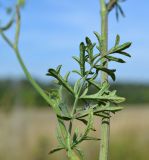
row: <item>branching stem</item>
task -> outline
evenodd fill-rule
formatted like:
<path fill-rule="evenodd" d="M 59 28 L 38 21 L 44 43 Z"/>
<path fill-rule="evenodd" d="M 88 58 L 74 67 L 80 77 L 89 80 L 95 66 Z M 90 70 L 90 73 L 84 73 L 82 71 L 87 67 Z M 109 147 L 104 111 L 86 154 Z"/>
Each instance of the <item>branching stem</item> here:
<path fill-rule="evenodd" d="M 114 7 L 118 0 L 110 0 L 107 4 L 107 9 L 109 13 Z"/>

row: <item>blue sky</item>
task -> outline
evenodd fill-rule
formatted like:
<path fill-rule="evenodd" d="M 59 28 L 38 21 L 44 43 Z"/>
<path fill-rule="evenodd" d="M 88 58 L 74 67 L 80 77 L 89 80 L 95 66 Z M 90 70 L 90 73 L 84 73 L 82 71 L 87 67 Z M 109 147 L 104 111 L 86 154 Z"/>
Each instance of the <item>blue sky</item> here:
<path fill-rule="evenodd" d="M 20 46 L 21 54 L 29 70 L 34 77 L 47 81 L 50 79 L 45 75 L 48 69 L 48 68 L 55 67 L 61 63 L 63 66 L 63 75 L 67 70 L 71 70 L 77 67 L 77 64 L 73 61 L 71 57 L 79 54 L 79 43 L 84 40 L 85 36 L 89 36 L 94 41 L 96 40 L 93 34 L 93 31 L 100 31 L 99 0 L 74 0 L 76 1 L 68 0 L 63 0 L 59 1 L 53 0 L 33 0 L 27 0 L 27 3 L 25 7 L 22 11 L 22 24 Z M 111 12 L 109 19 L 109 49 L 114 43 L 116 34 L 120 34 L 122 42 L 132 41 L 133 45 L 129 51 L 132 55 L 131 59 L 126 58 L 127 64 L 113 64 L 109 66 L 112 68 L 117 68 L 117 82 L 149 82 L 149 19 L 148 21 L 149 13 L 148 9 L 149 7 L 149 0 L 142 0 L 138 3 L 134 0 L 127 0 L 122 6 L 126 14 L 126 18 L 120 17 L 118 24 L 115 18 L 115 12 Z M 0 78 L 18 78 L 25 77 L 11 49 L 0 39 Z M 13 36 L 13 29 L 7 34 L 12 38 Z"/>

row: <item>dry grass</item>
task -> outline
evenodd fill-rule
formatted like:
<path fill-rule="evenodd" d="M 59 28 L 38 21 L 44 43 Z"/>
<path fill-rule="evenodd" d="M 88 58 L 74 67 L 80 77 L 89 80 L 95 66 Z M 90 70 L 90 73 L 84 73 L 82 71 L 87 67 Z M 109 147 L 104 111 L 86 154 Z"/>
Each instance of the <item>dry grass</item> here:
<path fill-rule="evenodd" d="M 63 156 L 63 152 L 51 156 L 46 155 L 50 149 L 55 146 L 56 142 L 55 132 L 56 128 L 56 119 L 53 113 L 49 109 L 45 110 L 25 110 L 17 109 L 11 113 L 0 113 L 0 160 L 60 160 L 60 159 L 64 160 L 67 158 Z M 145 160 L 149 159 L 149 155 L 148 151 L 149 145 L 149 108 L 141 107 L 126 109 L 122 112 L 119 113 L 112 118 L 111 125 L 112 123 L 111 132 L 111 160 Z M 85 151 L 88 160 L 93 159 L 97 159 L 98 154 L 97 150 L 98 146 L 98 142 L 89 142 L 82 145 Z M 99 126 L 97 118 L 95 121 L 95 124 L 98 128 Z M 94 134 L 98 137 L 99 129 Z M 77 123 L 76 125 L 81 127 L 83 129 L 82 125 Z"/>

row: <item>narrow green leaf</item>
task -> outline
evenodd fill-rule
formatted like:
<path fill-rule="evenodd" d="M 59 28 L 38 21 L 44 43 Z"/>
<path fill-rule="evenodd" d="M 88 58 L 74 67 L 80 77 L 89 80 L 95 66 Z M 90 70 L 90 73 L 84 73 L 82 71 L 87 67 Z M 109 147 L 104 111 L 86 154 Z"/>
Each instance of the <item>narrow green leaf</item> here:
<path fill-rule="evenodd" d="M 84 91 L 81 96 L 85 96 L 86 95 L 88 91 L 88 86 Z"/>
<path fill-rule="evenodd" d="M 118 95 L 113 95 L 115 94 L 115 90 L 114 92 L 109 92 L 108 96 L 107 94 L 103 95 L 100 94 L 100 91 L 95 94 L 87 95 L 85 96 L 81 96 L 80 99 L 91 100 L 104 101 L 105 103 L 105 101 L 118 104 L 119 103 L 123 102 L 124 100 L 125 102 L 125 98 L 121 97 L 116 96 Z"/>
<path fill-rule="evenodd" d="M 106 58 L 110 61 L 114 61 L 120 63 L 126 63 L 123 59 L 114 57 L 112 56 L 106 56 Z"/>
<path fill-rule="evenodd" d="M 118 46 L 120 42 L 120 36 L 118 34 L 116 37 L 115 46 Z"/>
<path fill-rule="evenodd" d="M 80 65 L 81 75 L 84 76 L 85 74 L 85 44 L 82 42 L 80 45 Z"/>
<path fill-rule="evenodd" d="M 104 106 L 102 106 L 97 104 L 93 106 L 89 107 L 93 109 L 93 113 L 94 115 L 106 118 L 110 118 L 109 114 L 106 114 L 105 110 L 106 111 L 110 111 L 106 108 L 108 108 L 110 104 L 108 101 L 107 104 Z M 88 116 L 89 112 L 89 110 L 83 110 L 85 111 L 80 111 L 78 115 L 77 113 L 75 116 L 76 119 L 81 119 L 87 116 Z"/>
<path fill-rule="evenodd" d="M 61 147 L 62 146 L 63 148 L 67 148 L 66 147 L 63 137 L 62 138 L 60 129 L 57 129 L 57 133 L 56 131 L 57 135 L 57 139 Z"/>
<path fill-rule="evenodd" d="M 117 5 L 118 9 L 122 16 L 125 17 L 125 14 L 122 8 L 118 3 Z"/>
<path fill-rule="evenodd" d="M 93 57 L 93 61 L 94 61 L 100 56 L 99 52 L 97 55 L 96 53 Z"/>
<path fill-rule="evenodd" d="M 132 43 L 131 42 L 127 42 L 117 47 L 115 51 L 118 52 L 126 49 L 130 47 Z"/>
<path fill-rule="evenodd" d="M 71 94 L 74 94 L 72 87 L 68 84 L 70 83 L 67 83 L 59 73 L 55 70 L 50 68 L 48 71 L 47 75 L 50 76 L 51 76 L 57 79 L 60 84 L 61 85 L 67 89 Z"/>
<path fill-rule="evenodd" d="M 112 80 L 115 81 L 116 77 L 115 78 L 115 73 L 113 73 L 117 70 L 113 69 L 109 69 L 104 67 L 100 65 L 96 65 L 95 68 L 98 70 L 102 71 L 106 73 L 110 76 L 111 76 Z"/>
<path fill-rule="evenodd" d="M 79 80 L 81 79 L 77 80 L 74 86 L 74 92 L 77 96 L 78 94 L 78 93 L 80 86 L 81 80 Z"/>
<path fill-rule="evenodd" d="M 77 74 L 82 77 L 81 73 L 79 71 L 75 70 L 72 71 L 72 72 Z"/>
<path fill-rule="evenodd" d="M 95 31 L 94 30 L 94 35 L 95 35 L 99 43 L 100 45 L 101 43 L 101 37 L 99 33 Z"/>
<path fill-rule="evenodd" d="M 71 148 L 71 144 L 70 135 L 68 131 L 67 133 L 66 142 L 68 151 L 69 153 L 72 149 Z"/>
<path fill-rule="evenodd" d="M 67 134 L 68 134 L 66 127 L 63 121 L 59 119 L 58 120 L 59 126 L 61 134 L 64 140 L 67 138 Z"/>
<path fill-rule="evenodd" d="M 9 29 L 10 27 L 11 29 L 12 24 L 13 26 L 14 21 L 13 17 L 5 26 L 1 27 L 0 26 L 0 30 L 5 31 Z"/>
<path fill-rule="evenodd" d="M 120 111 L 125 107 L 110 107 L 106 109 L 108 110 L 107 111 L 115 112 Z"/>
<path fill-rule="evenodd" d="M 77 118 L 77 120 L 81 121 L 83 124 L 87 125 L 88 123 L 89 122 L 85 119 L 81 118 Z M 95 128 L 90 129 L 93 131 L 96 131 Z"/>
<path fill-rule="evenodd" d="M 79 131 L 78 128 L 76 128 L 73 136 L 73 144 L 75 145 L 77 141 Z"/>
<path fill-rule="evenodd" d="M 85 136 L 85 140 L 87 140 L 98 141 L 101 139 L 99 138 L 91 137 L 87 136 L 86 138 Z"/>
<path fill-rule="evenodd" d="M 63 115 L 59 116 L 61 115 L 57 115 L 58 118 L 62 120 L 68 121 L 72 120 L 72 117 L 66 116 L 61 116 Z"/>
<path fill-rule="evenodd" d="M 68 81 L 68 77 L 69 79 L 70 72 L 67 72 L 65 76 L 64 75 L 64 79 L 67 83 Z"/>
<path fill-rule="evenodd" d="M 87 126 L 85 131 L 82 137 L 83 138 L 87 136 L 89 132 L 93 127 L 93 109 L 91 108 L 89 108 L 89 116 Z"/>
<path fill-rule="evenodd" d="M 65 149 L 62 147 L 58 147 L 53 149 L 48 153 L 51 154 L 52 154 L 59 151 Z"/>
<path fill-rule="evenodd" d="M 69 133 L 71 136 L 72 130 L 72 121 L 70 121 L 69 124 Z"/>
<path fill-rule="evenodd" d="M 92 64 L 93 64 L 93 57 L 94 59 L 93 53 L 93 49 L 96 44 L 97 43 L 92 43 L 90 39 L 87 37 L 86 38 L 86 44 L 87 42 L 86 50 L 88 54 L 89 58 L 89 63 Z"/>
<path fill-rule="evenodd" d="M 105 81 L 106 82 L 102 83 L 101 87 L 98 93 L 99 93 L 100 96 L 104 95 L 102 94 L 107 94 L 108 91 L 110 87 L 110 84 L 109 83 Z"/>
<path fill-rule="evenodd" d="M 62 65 L 60 65 L 56 68 L 56 72 L 59 74 L 62 67 Z"/>
<path fill-rule="evenodd" d="M 92 43 L 89 37 L 86 37 L 86 41 L 87 47 L 92 47 Z"/>
<path fill-rule="evenodd" d="M 105 112 L 107 111 L 111 112 L 116 111 L 114 112 L 119 111 L 123 109 L 123 107 L 113 107 L 109 106 L 111 107 L 101 107 L 100 109 L 100 107 L 94 111 L 96 115 L 97 114 L 101 112 Z"/>
<path fill-rule="evenodd" d="M 115 8 L 116 20 L 119 21 L 119 14 L 117 5 L 115 5 Z"/>
<path fill-rule="evenodd" d="M 101 37 L 99 33 L 98 32 L 94 32 L 95 35 L 98 41 L 98 43 L 99 45 L 95 47 L 100 51 L 101 51 Z"/>
<path fill-rule="evenodd" d="M 110 118 L 111 116 L 110 115 L 103 112 L 97 112 L 96 114 L 96 112 L 93 114 L 99 117 L 106 118 Z"/>
<path fill-rule="evenodd" d="M 123 44 L 113 48 L 108 52 L 108 54 L 117 53 L 121 52 L 130 47 L 132 43 L 131 42 L 127 42 Z"/>
<path fill-rule="evenodd" d="M 79 160 L 85 160 L 85 157 L 82 151 L 77 147 L 75 147 L 75 151 L 76 150 L 78 154 L 81 159 Z"/>
<path fill-rule="evenodd" d="M 81 63 L 79 58 L 75 56 L 71 57 L 80 65 L 80 63 Z"/>
<path fill-rule="evenodd" d="M 120 52 L 119 53 L 119 54 L 129 57 L 131 57 L 131 55 L 126 52 L 122 51 Z"/>
<path fill-rule="evenodd" d="M 94 80 L 92 79 L 88 79 L 88 82 L 92 85 L 98 89 L 101 89 L 101 85 Z"/>
<path fill-rule="evenodd" d="M 101 51 L 101 47 L 97 46 L 95 47 L 100 51 Z"/>

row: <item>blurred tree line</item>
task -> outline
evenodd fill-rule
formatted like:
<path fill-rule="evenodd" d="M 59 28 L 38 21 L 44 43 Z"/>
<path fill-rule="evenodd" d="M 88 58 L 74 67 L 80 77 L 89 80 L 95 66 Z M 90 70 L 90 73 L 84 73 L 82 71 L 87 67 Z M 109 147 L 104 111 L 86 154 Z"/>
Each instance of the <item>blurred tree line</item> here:
<path fill-rule="evenodd" d="M 47 105 L 37 92 L 36 92 L 27 80 L 0 80 L 0 109 L 9 110 L 13 109 L 15 107 L 25 107 L 27 108 L 32 107 L 30 108 L 36 107 L 40 108 L 42 107 L 46 107 Z M 114 89 L 118 90 L 119 95 L 122 96 L 126 97 L 127 101 L 125 103 L 130 105 L 131 104 L 149 104 L 149 84 L 139 84 L 121 83 L 116 83 L 118 84 L 113 84 L 110 89 Z M 51 81 L 49 84 L 41 82 L 38 82 L 47 93 L 51 90 L 58 88 Z M 72 98 L 69 94 L 64 91 L 65 98 L 71 106 Z M 93 89 L 89 92 L 93 92 L 95 88 L 91 88 Z"/>

